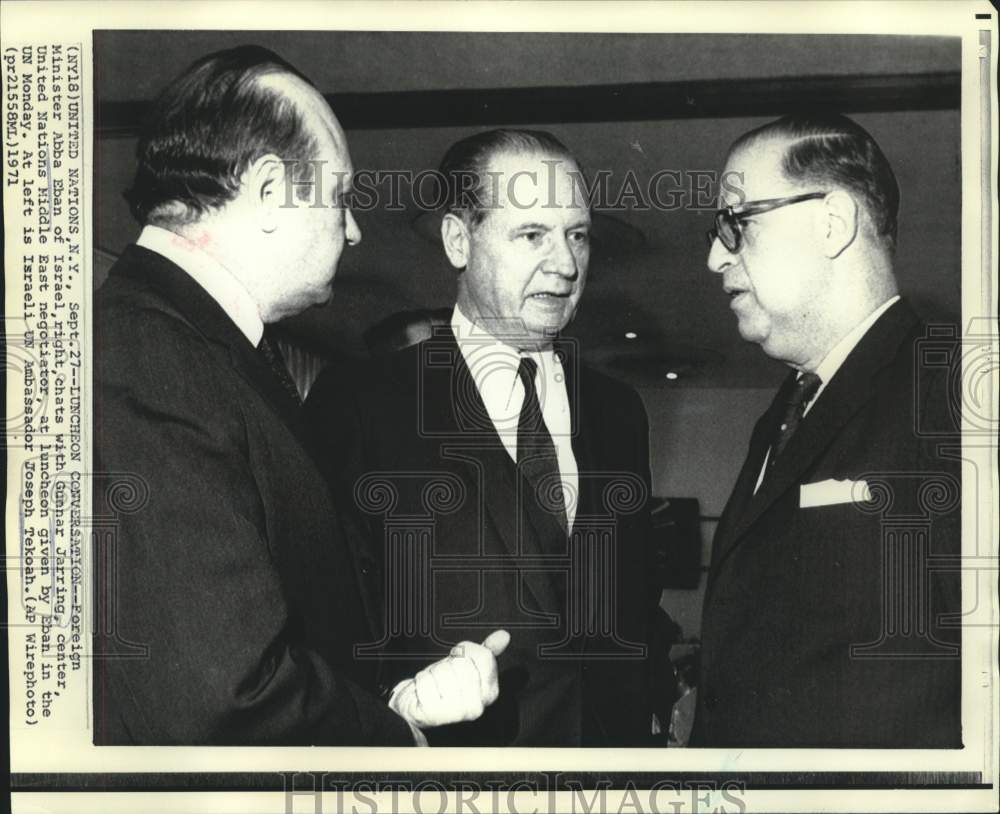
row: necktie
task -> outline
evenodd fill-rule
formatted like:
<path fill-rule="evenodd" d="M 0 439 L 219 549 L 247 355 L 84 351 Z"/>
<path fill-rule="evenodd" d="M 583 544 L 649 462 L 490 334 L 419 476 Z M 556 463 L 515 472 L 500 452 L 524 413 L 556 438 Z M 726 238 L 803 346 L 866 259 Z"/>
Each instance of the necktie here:
<path fill-rule="evenodd" d="M 803 373 L 789 392 L 787 397 L 784 401 L 781 422 L 775 433 L 772 443 L 768 467 L 772 467 L 778 457 L 784 449 L 795 432 L 802 419 L 806 405 L 813 398 L 821 383 L 820 377 L 813 373 Z"/>
<path fill-rule="evenodd" d="M 564 533 L 568 533 L 568 525 L 557 453 L 552 439 L 544 423 L 542 413 L 535 386 L 537 363 L 531 358 L 522 356 L 517 373 L 524 386 L 524 398 L 518 424 L 517 445 L 517 464 L 532 486 L 541 505 L 551 511 Z"/>
<path fill-rule="evenodd" d="M 290 375 L 281 355 L 280 351 L 272 337 L 265 332 L 257 349 L 261 354 L 289 397 L 295 402 L 296 406 L 301 406 L 302 402 L 295 384 Z"/>

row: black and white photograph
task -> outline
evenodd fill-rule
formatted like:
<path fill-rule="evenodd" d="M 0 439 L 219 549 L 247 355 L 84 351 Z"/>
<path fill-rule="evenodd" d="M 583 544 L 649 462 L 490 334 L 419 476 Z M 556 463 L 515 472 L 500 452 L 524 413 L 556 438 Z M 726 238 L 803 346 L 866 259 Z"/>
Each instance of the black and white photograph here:
<path fill-rule="evenodd" d="M 84 45 L 4 46 L 7 176 L 25 225 L 7 262 L 8 446 L 22 463 L 8 471 L 8 560 L 8 630 L 11 735 L 33 750 L 11 777 L 24 802 L 133 790 L 164 810 L 215 811 L 211 793 L 245 794 L 249 811 L 399 811 L 398 789 L 420 810 L 818 811 L 822 794 L 869 790 L 865 804 L 831 795 L 823 810 L 985 809 L 996 794 L 996 550 L 997 348 L 995 267 L 996 11 L 955 2 L 955 28 L 827 25 L 721 25 L 727 15 L 813 4 L 705 4 L 621 4 L 628 21 L 646 7 L 660 14 L 647 29 L 573 23 L 570 11 L 614 13 L 614 4 L 551 4 L 545 26 L 520 3 L 425 4 L 455 16 L 406 25 L 371 12 L 352 25 L 344 3 L 317 3 L 216 25 L 164 14 L 88 23 Z M 82 759 L 44 768 L 41 734 L 59 714 Z M 920 790 L 928 797 L 905 805 L 878 794 Z M 922 5 L 833 3 L 841 10 Z"/>

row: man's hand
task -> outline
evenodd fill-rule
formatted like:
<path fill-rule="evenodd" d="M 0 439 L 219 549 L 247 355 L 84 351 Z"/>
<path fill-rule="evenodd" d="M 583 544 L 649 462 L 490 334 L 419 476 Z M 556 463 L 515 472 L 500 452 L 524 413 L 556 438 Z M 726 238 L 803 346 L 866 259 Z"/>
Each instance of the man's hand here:
<path fill-rule="evenodd" d="M 419 672 L 415 677 L 406 679 L 395 686 L 388 705 L 412 725 L 421 729 L 477 719 L 487 707 L 495 701 L 499 693 L 498 669 L 496 659 L 509 644 L 510 636 L 506 630 L 497 630 L 490 634 L 481 645 L 466 640 L 453 647 L 448 657 L 435 662 Z"/>

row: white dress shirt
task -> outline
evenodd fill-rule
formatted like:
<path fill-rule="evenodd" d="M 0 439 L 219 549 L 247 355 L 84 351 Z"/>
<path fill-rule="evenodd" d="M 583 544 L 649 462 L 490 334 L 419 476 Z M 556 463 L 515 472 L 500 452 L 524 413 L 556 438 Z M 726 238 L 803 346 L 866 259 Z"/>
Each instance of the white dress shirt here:
<path fill-rule="evenodd" d="M 901 298 L 898 294 L 889 299 L 877 308 L 867 317 L 844 336 L 826 355 L 814 371 L 820 378 L 821 382 L 814 395 L 804 408 L 803 418 L 807 415 L 838 370 L 866 333 L 884 312 Z M 766 472 L 771 450 L 768 449 L 754 489 L 754 495 L 758 491 Z M 801 378 L 801 370 L 796 378 Z"/>
<path fill-rule="evenodd" d="M 552 349 L 541 351 L 521 351 L 497 339 L 484 329 L 475 325 L 456 305 L 451 318 L 451 325 L 464 359 L 494 427 L 512 460 L 516 462 L 518 424 L 525 393 L 524 387 L 517 373 L 522 356 L 528 356 L 537 363 L 535 385 L 544 423 L 553 441 L 563 485 L 568 524 L 571 530 L 576 515 L 579 474 L 572 446 L 572 422 L 563 366 Z"/>
<path fill-rule="evenodd" d="M 243 284 L 221 264 L 187 239 L 171 231 L 152 225 L 146 225 L 135 244 L 161 255 L 177 265 L 215 300 L 255 348 L 258 346 L 263 335 L 264 327 L 257 305 Z"/>

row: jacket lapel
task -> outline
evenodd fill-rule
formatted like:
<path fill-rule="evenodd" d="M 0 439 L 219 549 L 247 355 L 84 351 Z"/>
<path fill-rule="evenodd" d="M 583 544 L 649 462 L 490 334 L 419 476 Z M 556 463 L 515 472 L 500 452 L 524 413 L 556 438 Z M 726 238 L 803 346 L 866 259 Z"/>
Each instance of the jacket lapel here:
<path fill-rule="evenodd" d="M 421 376 L 423 383 L 422 401 L 424 409 L 438 414 L 443 420 L 442 456 L 465 461 L 464 472 L 471 494 L 480 495 L 482 508 L 495 525 L 510 557 L 516 562 L 524 558 L 536 559 L 544 555 L 539 540 L 538 518 L 526 507 L 522 491 L 529 486 L 517 473 L 515 466 L 494 427 L 453 333 L 449 330 L 434 338 L 434 352 L 443 351 L 454 361 L 448 366 L 422 365 Z M 559 608 L 553 577 L 546 571 L 534 569 L 522 572 L 522 579 L 541 610 L 549 611 Z"/>
<path fill-rule="evenodd" d="M 261 355 L 216 301 L 183 270 L 162 256 L 143 247 L 132 245 L 127 248 L 111 273 L 121 274 L 142 283 L 158 292 L 200 333 L 208 340 L 225 351 L 235 369 L 264 399 L 300 440 L 304 438 L 297 409 Z"/>
<path fill-rule="evenodd" d="M 767 473 L 759 491 L 743 504 L 744 508 L 732 521 L 732 531 L 725 530 L 728 539 L 720 557 L 732 550 L 753 524 L 777 499 L 799 484 L 801 477 L 834 441 L 841 430 L 872 396 L 874 379 L 896 354 L 900 344 L 917 322 L 917 318 L 907 303 L 900 301 L 888 309 L 865 334 L 834 376 L 798 428 L 772 470 Z M 758 448 L 751 490 L 760 466 L 773 420 L 765 426 L 759 425 L 754 434 Z M 774 404 L 764 418 L 774 419 Z M 749 479 L 748 472 L 741 473 L 741 484 L 745 489 L 744 474 Z"/>
<path fill-rule="evenodd" d="M 579 475 L 577 496 L 576 517 L 581 519 L 602 512 L 600 490 L 603 485 L 599 482 L 597 461 L 608 460 L 608 456 L 601 457 L 599 447 L 604 443 L 611 443 L 613 438 L 613 427 L 601 427 L 600 416 L 595 411 L 599 406 L 599 400 L 581 395 L 581 388 L 585 386 L 579 367 L 581 361 L 574 351 L 574 345 L 565 339 L 555 343 L 555 350 L 560 354 L 571 416 L 571 431 L 572 447 Z"/>
<path fill-rule="evenodd" d="M 771 430 L 779 421 L 779 407 L 787 390 L 794 384 L 796 378 L 793 372 L 782 385 L 772 403 L 756 424 L 751 436 L 748 452 L 736 483 L 721 516 L 715 534 L 712 549 L 712 565 L 717 564 L 723 557 L 733 540 L 734 528 L 743 515 L 754 496 L 754 490 L 768 447 Z"/>

